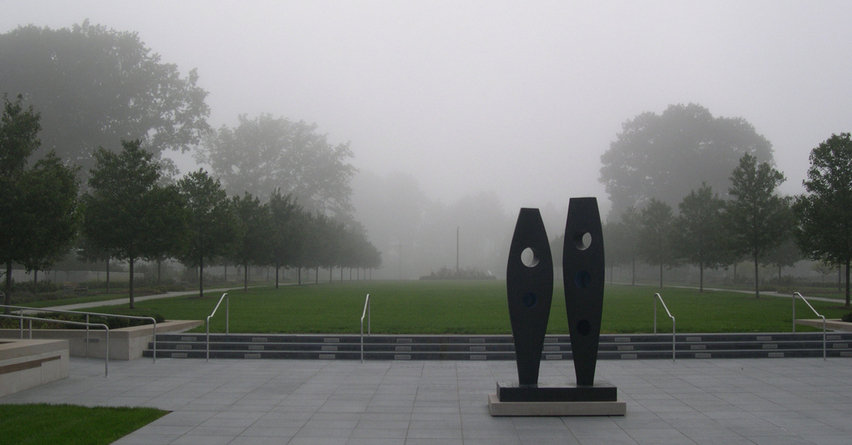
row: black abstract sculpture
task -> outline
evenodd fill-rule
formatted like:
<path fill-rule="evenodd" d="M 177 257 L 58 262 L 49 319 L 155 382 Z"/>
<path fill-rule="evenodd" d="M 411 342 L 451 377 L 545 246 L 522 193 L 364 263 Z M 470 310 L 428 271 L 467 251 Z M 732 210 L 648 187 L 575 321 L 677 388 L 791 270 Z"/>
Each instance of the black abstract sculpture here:
<path fill-rule="evenodd" d="M 538 209 L 522 208 L 519 214 L 510 248 L 507 270 L 507 296 L 519 378 L 517 386 L 497 383 L 497 393 L 489 396 L 489 410 L 492 415 L 528 416 L 533 415 L 555 416 L 574 415 L 625 415 L 626 403 L 617 401 L 617 387 L 604 383 L 594 383 L 601 324 L 604 278 L 604 253 L 602 231 L 596 198 L 570 198 L 563 252 L 563 277 L 571 346 L 576 377 L 576 386 L 539 386 L 538 380 L 543 347 L 552 298 L 553 280 L 553 268 L 548 239 Z"/>
<path fill-rule="evenodd" d="M 507 269 L 507 291 L 510 319 L 513 335 L 519 381 L 520 386 L 537 385 L 543 346 L 551 306 L 553 287 L 553 264 L 548 238 L 538 209 L 522 208 L 518 217 L 510 247 Z"/>
<path fill-rule="evenodd" d="M 604 247 L 598 206 L 595 198 L 572 198 L 569 202 L 563 249 L 563 275 L 566 306 L 577 386 L 593 386 L 599 342 L 603 304 L 604 272 Z"/>

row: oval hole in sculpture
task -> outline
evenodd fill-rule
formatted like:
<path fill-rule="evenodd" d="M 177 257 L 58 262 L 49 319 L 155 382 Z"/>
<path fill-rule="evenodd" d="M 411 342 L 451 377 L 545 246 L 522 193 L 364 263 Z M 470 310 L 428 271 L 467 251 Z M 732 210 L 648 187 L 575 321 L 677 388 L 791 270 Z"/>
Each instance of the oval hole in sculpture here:
<path fill-rule="evenodd" d="M 536 267 L 539 263 L 539 259 L 535 253 L 535 251 L 530 247 L 526 247 L 521 253 L 521 263 L 528 268 L 532 268 Z"/>
<path fill-rule="evenodd" d="M 582 232 L 578 233 L 575 233 L 573 238 L 575 245 L 578 250 L 585 250 L 589 248 L 592 242 L 592 235 L 588 232 Z"/>
<path fill-rule="evenodd" d="M 525 293 L 522 298 L 522 302 L 525 307 L 530 308 L 534 307 L 536 305 L 537 301 L 537 297 L 534 293 L 531 292 Z"/>
<path fill-rule="evenodd" d="M 574 280 L 576 288 L 587 288 L 590 283 L 591 279 L 590 275 L 587 271 L 581 270 L 575 274 Z"/>
<path fill-rule="evenodd" d="M 590 334 L 591 328 L 590 324 L 588 320 L 580 320 L 577 325 L 577 329 L 578 333 L 584 336 L 586 336 Z"/>

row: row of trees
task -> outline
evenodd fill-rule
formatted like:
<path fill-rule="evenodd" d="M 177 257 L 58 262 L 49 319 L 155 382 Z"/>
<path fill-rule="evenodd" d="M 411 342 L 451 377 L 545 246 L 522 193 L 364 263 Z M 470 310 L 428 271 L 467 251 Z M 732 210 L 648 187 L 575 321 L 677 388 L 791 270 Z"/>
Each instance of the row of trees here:
<path fill-rule="evenodd" d="M 723 199 L 706 183 L 691 191 L 679 202 L 677 215 L 668 203 L 652 197 L 641 208 L 628 207 L 619 218 L 605 225 L 608 262 L 616 264 L 633 263 L 639 259 L 658 266 L 660 284 L 662 288 L 664 267 L 683 263 L 696 265 L 699 270 L 699 287 L 703 289 L 704 269 L 734 264 L 746 258 L 754 264 L 755 296 L 759 298 L 759 264 L 791 265 L 805 254 L 811 259 L 846 266 L 846 305 L 850 302 L 849 264 L 852 257 L 852 172 L 852 142 L 847 132 L 831 137 L 812 150 L 810 157 L 811 165 L 805 185 L 806 193 L 795 198 L 778 195 L 777 188 L 784 180 L 784 175 L 766 162 L 760 162 L 750 154 L 744 154 L 730 176 L 727 199 Z"/>
<path fill-rule="evenodd" d="M 159 261 L 170 256 L 202 269 L 200 286 L 203 292 L 203 265 L 212 261 L 304 267 L 375 266 L 380 258 L 351 214 L 349 182 L 353 174 L 348 144 L 331 145 L 314 125 L 261 115 L 254 120 L 240 115 L 238 127 L 212 130 L 206 121 L 211 111 L 205 102 L 207 92 L 197 85 L 198 73 L 193 69 L 185 76 L 145 45 L 136 33 L 117 31 L 87 22 L 67 28 L 53 29 L 26 25 L 0 36 L 0 77 L 4 94 L 21 94 L 16 101 L 6 101 L 0 137 L 0 167 L 2 179 L 0 227 L 5 235 L 1 255 L 6 267 L 6 302 L 10 297 L 12 264 L 21 264 L 31 271 L 43 270 L 69 250 L 79 227 L 83 232 L 81 252 L 90 260 L 125 259 L 132 270 L 139 259 Z M 211 166 L 212 174 L 199 170 L 175 181 L 176 167 L 161 155 L 171 150 L 182 151 L 198 146 L 200 159 Z M 261 233 L 271 237 L 284 220 L 289 221 L 291 240 L 285 248 L 268 239 L 248 239 Z"/>
<path fill-rule="evenodd" d="M 166 258 L 178 258 L 187 266 L 199 268 L 199 294 L 203 296 L 204 266 L 214 261 L 243 265 L 245 287 L 250 265 L 273 265 L 276 270 L 276 287 L 279 283 L 278 271 L 283 267 L 306 268 L 376 268 L 380 262 L 378 251 L 367 241 L 364 231 L 355 225 L 348 225 L 321 214 L 306 211 L 288 195 L 275 191 L 264 201 L 246 192 L 241 196 L 228 197 L 220 182 L 202 169 L 188 174 L 175 183 L 164 182 L 161 165 L 136 142 L 124 142 L 122 152 L 116 153 L 101 149 L 96 154 L 96 161 L 89 180 L 90 191 L 83 196 L 83 230 L 88 246 L 107 258 L 118 258 L 128 262 L 130 271 L 130 305 L 133 306 L 133 279 L 134 263 L 138 260 L 161 261 Z"/>
<path fill-rule="evenodd" d="M 273 192 L 266 201 L 247 193 L 229 198 L 219 181 L 203 170 L 192 172 L 174 183 L 164 173 L 164 166 L 149 152 L 141 148 L 141 141 L 123 142 L 121 151 L 96 150 L 88 182 L 89 189 L 79 200 L 75 172 L 51 153 L 27 170 L 28 159 L 38 146 L 39 115 L 31 107 L 25 109 L 20 96 L 14 103 L 4 97 L 4 110 L 0 127 L 0 146 L 3 187 L 5 211 L 2 221 L 6 243 L 2 252 L 6 267 L 6 302 L 10 301 L 12 263 L 21 263 L 29 270 L 43 270 L 67 251 L 81 226 L 83 235 L 82 252 L 86 258 L 108 261 L 112 258 L 128 261 L 130 273 L 130 306 L 133 307 L 133 271 L 138 260 L 161 261 L 167 258 L 178 258 L 187 266 L 199 268 L 199 291 L 202 296 L 204 264 L 215 260 L 244 266 L 247 275 L 248 265 L 274 265 L 277 272 L 282 267 L 325 267 L 375 268 L 380 264 L 379 253 L 367 240 L 362 227 L 303 209 L 290 195 Z"/>
<path fill-rule="evenodd" d="M 755 157 L 745 154 L 731 175 L 730 199 L 724 200 L 705 183 L 685 196 L 679 204 L 677 215 L 669 204 L 652 197 L 641 209 L 629 207 L 618 220 L 606 223 L 608 260 L 614 263 L 635 263 L 637 258 L 659 266 L 659 281 L 662 288 L 664 267 L 682 263 L 695 264 L 699 270 L 699 287 L 703 290 L 704 270 L 732 264 L 746 258 L 753 259 L 757 275 L 759 263 L 766 261 L 768 252 L 782 243 L 785 237 L 792 234 L 792 214 L 790 210 L 790 200 L 777 195 L 776 189 L 783 179 L 781 174 L 766 163 L 758 164 Z M 757 284 L 754 291 L 759 296 Z"/>

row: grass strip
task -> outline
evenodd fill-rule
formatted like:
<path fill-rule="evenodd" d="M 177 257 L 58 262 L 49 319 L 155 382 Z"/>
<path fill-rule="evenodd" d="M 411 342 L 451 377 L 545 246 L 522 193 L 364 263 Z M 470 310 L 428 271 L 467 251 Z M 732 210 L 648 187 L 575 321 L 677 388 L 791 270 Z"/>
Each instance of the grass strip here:
<path fill-rule="evenodd" d="M 372 305 L 372 332 L 394 334 L 507 334 L 511 332 L 505 293 L 505 281 L 370 281 L 254 289 L 230 292 L 230 331 L 252 333 L 358 333 L 365 294 L 370 293 Z M 661 291 L 666 303 L 677 319 L 677 332 L 789 332 L 791 328 L 791 299 L 766 296 L 756 300 L 752 295 L 731 291 L 699 291 L 692 289 L 668 288 Z M 654 287 L 608 285 L 605 290 L 602 332 L 607 333 L 647 333 L 653 331 Z M 138 311 L 159 313 L 169 320 L 184 319 L 205 320 L 220 296 L 211 294 L 205 297 L 178 297 L 137 303 Z M 563 334 L 568 332 L 564 295 L 560 285 L 554 289 L 548 333 Z M 837 318 L 850 311 L 834 303 L 813 301 L 814 306 L 828 318 Z M 211 323 L 211 332 L 225 332 L 224 304 Z M 658 312 L 658 332 L 670 332 L 672 324 L 659 307 Z M 797 301 L 798 318 L 814 318 L 803 302 Z M 133 312 L 126 309 L 104 307 L 95 310 Z M 205 331 L 202 325 L 195 332 Z"/>
<path fill-rule="evenodd" d="M 58 405 L 38 404 L 12 405 L 0 405 L 0 442 L 19 445 L 88 444 L 109 444 L 161 417 L 169 412 L 151 408 L 119 408 L 97 407 L 92 408 L 70 405 Z"/>

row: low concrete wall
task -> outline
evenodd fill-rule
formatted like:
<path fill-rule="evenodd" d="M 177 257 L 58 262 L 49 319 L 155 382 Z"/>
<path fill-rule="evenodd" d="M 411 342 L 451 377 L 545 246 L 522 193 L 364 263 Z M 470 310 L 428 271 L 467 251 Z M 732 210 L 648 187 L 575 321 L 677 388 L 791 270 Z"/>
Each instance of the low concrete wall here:
<path fill-rule="evenodd" d="M 67 377 L 68 376 L 69 344 L 67 340 L 17 340 L 0 342 L 0 397 Z"/>
<path fill-rule="evenodd" d="M 86 329 L 33 329 L 32 334 L 32 339 L 60 339 L 67 340 L 70 346 L 70 356 L 77 357 L 104 358 L 106 350 L 106 337 L 104 329 L 90 328 L 88 335 L 88 349 L 86 342 Z M 140 358 L 154 334 L 152 325 L 137 326 L 110 330 L 109 357 L 114 360 L 129 360 Z M 166 333 L 181 332 L 198 326 L 203 322 L 195 320 L 176 320 L 157 323 L 157 333 Z M 0 338 L 13 339 L 18 339 L 21 332 L 17 329 L 0 329 Z M 24 338 L 29 338 L 25 323 Z"/>
<path fill-rule="evenodd" d="M 852 323 L 843 321 L 839 319 L 827 319 L 825 325 L 827 330 L 838 331 L 852 331 Z M 821 319 L 796 319 L 796 324 L 813 327 L 820 329 L 823 327 L 823 323 Z"/>

